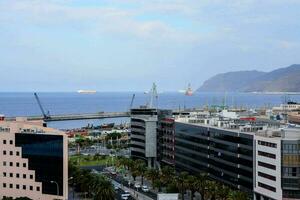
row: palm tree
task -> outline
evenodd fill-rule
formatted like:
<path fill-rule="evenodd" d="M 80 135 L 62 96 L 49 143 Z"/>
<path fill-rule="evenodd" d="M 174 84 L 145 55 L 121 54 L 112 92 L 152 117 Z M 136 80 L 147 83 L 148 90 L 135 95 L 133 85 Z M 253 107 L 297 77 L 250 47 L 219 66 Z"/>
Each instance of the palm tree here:
<path fill-rule="evenodd" d="M 230 188 L 222 184 L 218 183 L 217 186 L 218 190 L 217 191 L 218 200 L 227 200 L 228 197 L 230 192 Z"/>
<path fill-rule="evenodd" d="M 111 183 L 111 182 L 103 177 L 99 176 L 96 176 L 96 178 L 93 183 L 92 185 L 92 189 L 94 194 L 94 200 L 114 200 L 115 196 L 115 192 Z"/>
<path fill-rule="evenodd" d="M 181 195 L 181 199 L 183 200 L 184 198 L 184 194 L 187 188 L 187 181 L 188 173 L 186 172 L 182 172 L 175 178 L 175 182 L 176 186 L 178 189 Z"/>
<path fill-rule="evenodd" d="M 198 191 L 200 195 L 202 200 L 205 198 L 206 188 L 207 179 L 208 177 L 206 173 L 202 173 L 198 175 L 197 174 L 197 178 L 195 183 L 195 187 L 197 191 Z"/>
<path fill-rule="evenodd" d="M 146 166 L 145 162 L 142 160 L 137 160 L 135 164 L 136 172 L 137 170 L 137 175 L 141 176 L 141 183 L 143 186 L 144 178 L 145 174 L 147 169 Z"/>
<path fill-rule="evenodd" d="M 229 198 L 227 199 L 232 200 L 249 200 L 249 196 L 245 193 L 238 190 L 233 190 L 235 191 L 231 191 L 229 194 Z"/>
<path fill-rule="evenodd" d="M 171 182 L 171 181 L 175 175 L 175 171 L 174 168 L 173 168 L 169 166 L 166 166 L 162 168 L 161 171 L 161 177 L 162 181 L 164 184 L 165 185 L 166 185 Z"/>
<path fill-rule="evenodd" d="M 206 199 L 215 200 L 216 200 L 218 189 L 218 184 L 214 181 L 210 180 L 206 182 L 207 186 L 207 196 L 208 198 Z"/>
<path fill-rule="evenodd" d="M 156 179 L 159 178 L 159 174 L 158 170 L 154 169 L 149 169 L 146 171 L 146 175 L 145 173 L 147 180 L 148 178 L 151 182 L 153 184 Z"/>
<path fill-rule="evenodd" d="M 190 175 L 188 176 L 186 182 L 187 180 L 187 187 L 191 192 L 191 194 L 190 199 L 193 200 L 193 198 L 194 194 L 197 189 L 196 184 L 195 184 L 197 180 L 197 177 Z"/>

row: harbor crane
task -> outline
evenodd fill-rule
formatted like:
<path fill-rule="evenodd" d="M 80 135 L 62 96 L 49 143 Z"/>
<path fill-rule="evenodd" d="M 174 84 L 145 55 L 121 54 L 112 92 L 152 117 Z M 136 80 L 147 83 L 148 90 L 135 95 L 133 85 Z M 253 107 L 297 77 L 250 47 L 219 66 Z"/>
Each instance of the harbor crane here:
<path fill-rule="evenodd" d="M 130 111 L 132 109 L 135 97 L 135 94 L 133 94 L 132 97 L 129 109 Z"/>
<path fill-rule="evenodd" d="M 52 118 L 50 116 L 50 114 L 48 110 L 47 114 L 44 109 L 38 96 L 37 93 L 34 93 L 35 98 L 43 115 L 44 120 Z"/>

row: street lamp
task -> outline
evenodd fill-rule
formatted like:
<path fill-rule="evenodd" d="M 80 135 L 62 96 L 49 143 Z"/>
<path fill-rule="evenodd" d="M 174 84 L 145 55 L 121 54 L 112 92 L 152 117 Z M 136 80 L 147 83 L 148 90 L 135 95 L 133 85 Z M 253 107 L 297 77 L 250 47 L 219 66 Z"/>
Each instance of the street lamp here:
<path fill-rule="evenodd" d="M 56 184 L 57 190 L 57 196 L 59 196 L 59 186 L 57 182 L 55 181 L 50 181 L 50 183 L 54 184 L 52 183 Z"/>

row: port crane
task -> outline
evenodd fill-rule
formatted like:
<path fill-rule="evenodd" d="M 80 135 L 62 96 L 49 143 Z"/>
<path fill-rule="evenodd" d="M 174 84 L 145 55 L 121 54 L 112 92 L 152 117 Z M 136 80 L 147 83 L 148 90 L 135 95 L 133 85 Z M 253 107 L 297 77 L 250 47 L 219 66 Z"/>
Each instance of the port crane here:
<path fill-rule="evenodd" d="M 46 120 L 51 118 L 50 113 L 48 110 L 47 114 L 44 109 L 38 96 L 37 93 L 34 93 L 35 98 L 43 115 L 44 120 Z"/>
<path fill-rule="evenodd" d="M 132 109 L 135 97 L 135 94 L 133 94 L 132 97 L 129 109 L 129 111 Z"/>

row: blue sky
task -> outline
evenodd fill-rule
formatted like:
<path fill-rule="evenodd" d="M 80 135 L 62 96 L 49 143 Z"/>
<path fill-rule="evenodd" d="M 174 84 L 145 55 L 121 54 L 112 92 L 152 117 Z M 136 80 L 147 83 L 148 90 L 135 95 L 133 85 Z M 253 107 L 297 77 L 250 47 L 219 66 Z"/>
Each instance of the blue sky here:
<path fill-rule="evenodd" d="M 245 0 L 241 1 L 231 0 L 96 0 L 0 0 L 0 66 L 1 82 L 0 91 L 75 91 L 79 89 L 95 89 L 99 91 L 145 91 L 151 87 L 152 82 L 156 82 L 160 91 L 175 91 L 185 88 L 190 82 L 194 89 L 198 87 L 208 78 L 218 73 L 236 70 L 259 70 L 268 71 L 300 62 L 300 1 L 296 0 Z"/>

